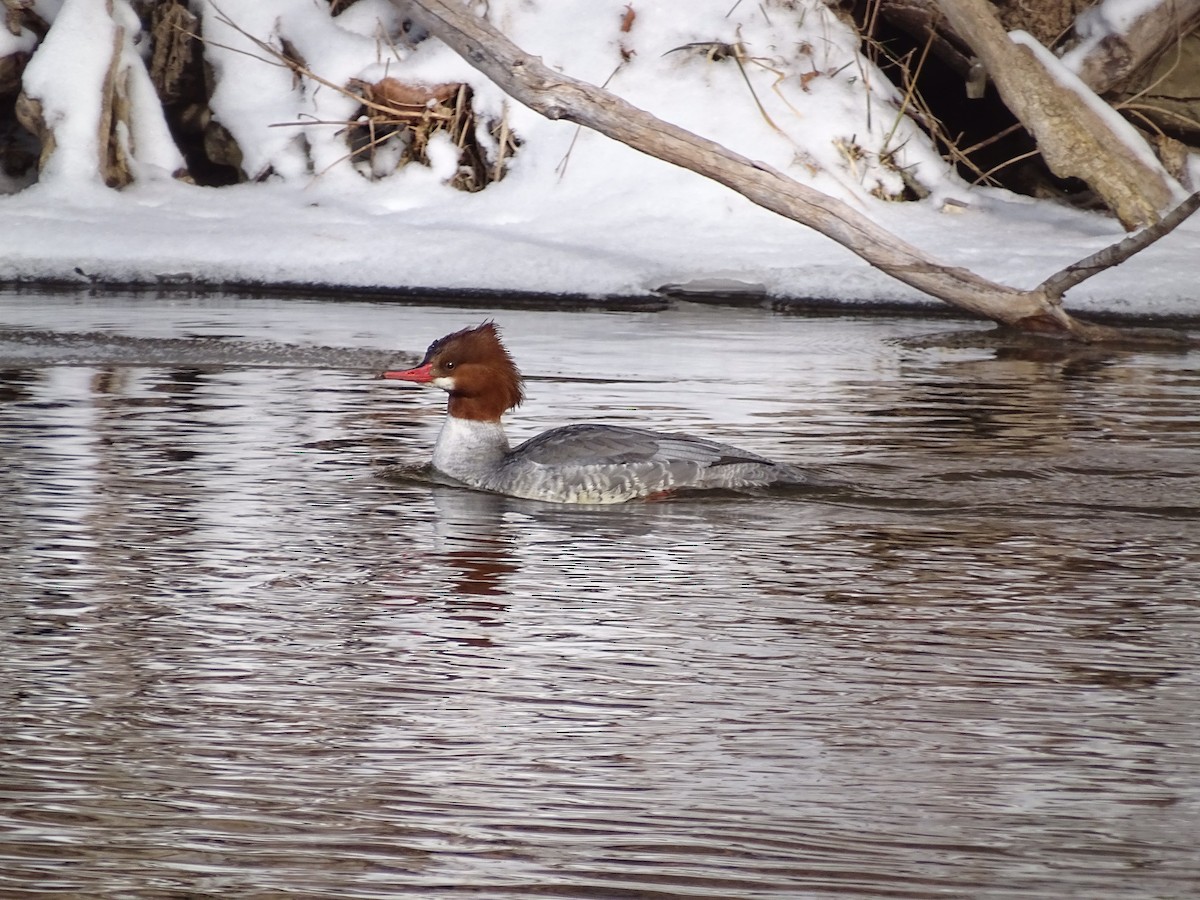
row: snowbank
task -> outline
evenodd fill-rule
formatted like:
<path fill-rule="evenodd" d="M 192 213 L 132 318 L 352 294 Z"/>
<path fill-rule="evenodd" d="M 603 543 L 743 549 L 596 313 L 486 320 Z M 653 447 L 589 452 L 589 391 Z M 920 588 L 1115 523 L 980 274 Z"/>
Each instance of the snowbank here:
<path fill-rule="evenodd" d="M 734 286 L 771 298 L 904 302 L 929 301 L 806 228 L 767 213 L 730 191 L 575 126 L 545 119 L 515 104 L 438 42 L 398 43 L 402 16 L 386 0 L 362 0 L 335 19 L 318 0 L 196 0 L 216 81 L 212 111 L 242 148 L 244 169 L 264 182 L 203 189 L 174 180 L 163 131 L 147 127 L 134 153 L 143 162 L 134 184 L 120 192 L 78 183 L 81 131 L 34 186 L 0 197 L 0 281 L 73 280 L 80 282 L 316 284 L 387 290 L 479 290 L 603 297 L 652 295 L 665 285 Z M 606 85 L 633 103 L 849 202 L 937 257 L 1018 287 L 1032 286 L 1057 269 L 1123 236 L 1112 219 L 962 184 L 898 107 L 896 92 L 858 53 L 855 36 L 817 0 L 755 4 L 666 0 L 643 6 L 610 0 L 579 3 L 490 0 L 490 18 L 524 48 L 572 75 Z M 447 146 L 431 145 L 431 167 L 411 164 L 380 179 L 348 162 L 344 124 L 359 103 L 328 86 L 386 77 L 424 84 L 459 82 L 470 84 L 481 120 L 505 118 L 521 142 L 504 179 L 475 194 L 448 186 L 456 166 Z M 1133 314 L 1191 315 L 1200 278 L 1199 223 L 1190 223 L 1151 250 L 1068 294 L 1072 309 Z M 88 123 L 103 67 L 94 61 L 113 36 L 93 23 L 71 30 L 80 73 L 63 97 L 63 79 L 46 82 L 52 37 L 90 2 L 65 0 L 31 63 L 26 85 L 54 98 L 59 119 Z M 291 47 L 328 85 L 297 78 L 271 61 L 246 33 L 273 47 Z M 903 168 L 930 194 L 920 202 L 888 202 L 904 190 Z M 117 15 L 128 17 L 126 0 L 115 0 Z"/>

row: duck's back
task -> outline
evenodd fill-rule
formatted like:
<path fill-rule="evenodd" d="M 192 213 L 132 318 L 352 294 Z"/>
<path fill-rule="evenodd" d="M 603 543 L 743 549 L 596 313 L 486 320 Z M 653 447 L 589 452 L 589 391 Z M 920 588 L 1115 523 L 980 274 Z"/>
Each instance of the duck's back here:
<path fill-rule="evenodd" d="M 687 488 L 748 488 L 780 483 L 804 483 L 809 480 L 801 470 L 726 444 L 687 435 L 620 426 L 580 424 L 550 430 L 509 451 L 488 489 L 528 498 L 581 503 L 612 503 Z"/>

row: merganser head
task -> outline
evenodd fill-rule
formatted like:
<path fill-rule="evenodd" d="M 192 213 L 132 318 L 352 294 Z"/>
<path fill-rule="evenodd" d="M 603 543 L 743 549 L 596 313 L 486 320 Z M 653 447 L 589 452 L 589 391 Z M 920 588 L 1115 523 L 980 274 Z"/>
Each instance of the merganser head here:
<path fill-rule="evenodd" d="M 456 332 L 432 342 L 419 366 L 408 370 L 383 372 L 382 378 L 434 385 L 450 393 L 449 414 L 457 418 L 491 421 L 498 421 L 504 412 L 519 405 L 524 399 L 521 375 L 500 339 L 499 331 L 494 322 L 488 321 L 477 327 Z"/>

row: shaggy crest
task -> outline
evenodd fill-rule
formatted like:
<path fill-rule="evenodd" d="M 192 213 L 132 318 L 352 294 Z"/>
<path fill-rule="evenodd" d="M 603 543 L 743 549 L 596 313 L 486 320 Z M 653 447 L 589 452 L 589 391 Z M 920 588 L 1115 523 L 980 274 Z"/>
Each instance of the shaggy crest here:
<path fill-rule="evenodd" d="M 491 420 L 498 419 L 502 413 L 519 405 L 524 399 L 522 378 L 509 353 L 501 341 L 498 326 L 490 320 L 475 328 L 463 329 L 431 343 L 423 362 L 432 364 L 434 373 L 454 379 L 454 387 L 450 392 L 450 414 L 459 418 Z"/>

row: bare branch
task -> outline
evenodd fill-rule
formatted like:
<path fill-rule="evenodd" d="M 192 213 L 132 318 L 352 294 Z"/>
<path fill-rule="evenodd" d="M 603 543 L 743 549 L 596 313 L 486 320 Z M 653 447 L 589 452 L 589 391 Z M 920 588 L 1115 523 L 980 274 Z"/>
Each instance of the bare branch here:
<path fill-rule="evenodd" d="M 737 191 L 760 206 L 814 228 L 905 283 L 992 319 L 1014 319 L 1042 311 L 1039 302 L 1017 290 L 991 282 L 964 269 L 939 264 L 845 203 L 795 181 L 764 163 L 756 162 L 635 107 L 612 93 L 544 66 L 541 60 L 525 53 L 484 20 L 452 0 L 417 0 L 425 26 L 513 97 L 550 119 L 574 121 L 649 155 L 701 174 Z"/>
<path fill-rule="evenodd" d="M 1065 268 L 1046 279 L 1037 289 L 1052 298 L 1059 299 L 1068 290 L 1104 270 L 1118 265 L 1170 233 L 1200 208 L 1200 192 L 1196 192 L 1156 223 Z"/>
<path fill-rule="evenodd" d="M 721 145 L 659 119 L 603 89 L 553 70 L 523 51 L 485 21 L 454 0 L 404 0 L 409 8 L 421 9 L 423 25 L 516 100 L 552 120 L 568 120 L 593 129 L 636 150 L 697 173 L 733 189 L 757 205 L 820 231 L 885 273 L 943 301 L 1014 328 L 1051 337 L 1089 342 L 1127 341 L 1125 331 L 1081 321 L 1066 313 L 1058 299 L 1041 288 L 1023 291 L 993 282 L 968 270 L 938 262 L 841 201 L 799 183 L 767 165 L 750 160 Z M 1157 336 L 1137 335 L 1135 341 L 1157 345 L 1180 343 L 1178 335 Z"/>

